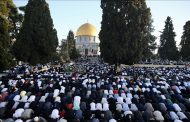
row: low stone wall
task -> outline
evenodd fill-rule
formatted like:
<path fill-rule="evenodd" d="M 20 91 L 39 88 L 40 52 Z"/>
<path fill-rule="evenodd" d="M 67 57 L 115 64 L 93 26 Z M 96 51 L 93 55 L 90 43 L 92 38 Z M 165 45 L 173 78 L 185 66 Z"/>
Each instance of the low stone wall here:
<path fill-rule="evenodd" d="M 138 67 L 174 67 L 185 68 L 185 65 L 161 65 L 147 64 L 136 64 L 133 66 Z"/>
<path fill-rule="evenodd" d="M 176 68 L 174 67 L 184 68 L 187 66 L 183 65 L 162 65 L 148 64 L 135 64 L 133 65 L 121 65 L 121 67 L 131 66 L 138 67 L 155 67 L 155 68 L 159 67 L 163 67 L 168 68 L 166 67 L 171 67 Z"/>

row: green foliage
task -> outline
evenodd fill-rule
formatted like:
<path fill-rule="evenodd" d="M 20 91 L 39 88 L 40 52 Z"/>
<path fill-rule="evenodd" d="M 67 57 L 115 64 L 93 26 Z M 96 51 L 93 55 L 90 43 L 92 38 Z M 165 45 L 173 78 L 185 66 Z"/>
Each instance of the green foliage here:
<path fill-rule="evenodd" d="M 120 1 L 116 0 L 109 1 L 111 0 L 101 0 L 101 7 L 103 11 L 102 20 L 101 25 L 102 23 L 100 34 L 99 32 L 100 44 L 101 56 L 103 57 L 104 61 L 108 62 L 110 64 L 133 64 L 137 62 L 141 59 L 144 48 L 143 46 L 148 42 L 144 40 L 150 21 L 150 16 L 151 18 L 150 10 L 151 9 L 147 8 L 145 0 L 124 0 Z"/>
<path fill-rule="evenodd" d="M 30 64 L 45 63 L 51 61 L 53 56 L 55 55 L 58 44 L 57 32 L 56 31 L 53 27 L 53 23 L 52 19 L 50 15 L 49 7 L 45 0 L 29 0 L 28 4 L 26 6 L 25 11 L 24 20 L 16 41 L 13 46 L 13 50 L 15 55 L 17 59 L 25 62 L 29 62 Z"/>
<path fill-rule="evenodd" d="M 178 55 L 178 50 L 177 50 L 175 38 L 176 34 L 175 34 L 173 25 L 172 20 L 169 16 L 168 16 L 165 22 L 165 27 L 160 37 L 160 46 L 158 52 L 161 59 L 176 60 L 180 57 Z"/>
<path fill-rule="evenodd" d="M 154 58 L 154 56 L 153 52 L 156 48 L 157 45 L 155 41 L 156 39 L 156 37 L 155 36 L 151 34 L 154 30 L 153 26 L 152 25 L 153 20 L 150 20 L 149 23 L 149 25 L 146 31 L 146 33 L 144 37 L 144 42 L 146 42 L 142 44 L 144 44 L 143 48 L 144 47 L 142 54 L 142 59 L 149 59 Z"/>
<path fill-rule="evenodd" d="M 0 19 L 0 71 L 2 70 L 6 70 L 4 69 L 9 68 L 10 64 L 9 66 L 10 54 L 9 51 L 8 53 L 10 38 L 9 39 L 8 27 L 8 23 L 6 19 L 1 16 Z"/>
<path fill-rule="evenodd" d="M 70 30 L 67 36 L 67 40 L 66 40 L 68 43 L 68 50 L 70 56 L 72 53 L 72 51 L 75 47 L 75 42 L 74 35 L 73 31 Z"/>
<path fill-rule="evenodd" d="M 25 12 L 26 8 L 26 6 L 20 6 L 19 9 L 20 11 Z"/>
<path fill-rule="evenodd" d="M 80 57 L 79 51 L 75 48 L 73 48 L 70 55 L 70 59 L 74 60 L 78 58 L 79 57 Z"/>
<path fill-rule="evenodd" d="M 69 32 L 66 40 L 62 41 L 60 48 L 60 55 L 62 58 L 63 59 L 67 61 L 71 60 L 69 59 L 73 60 L 77 59 L 79 57 L 79 53 L 76 49 L 75 45 L 75 41 L 74 34 L 72 30 L 69 31 Z"/>
<path fill-rule="evenodd" d="M 181 48 L 181 53 L 182 59 L 186 61 L 190 61 L 190 52 L 189 54 L 190 48 L 190 21 L 187 21 L 183 28 L 184 32 L 183 30 L 183 34 L 181 38 L 181 44 L 180 42 Z"/>
<path fill-rule="evenodd" d="M 69 61 L 68 46 L 67 48 L 68 45 L 66 40 L 62 40 L 61 43 L 62 44 L 58 47 L 60 48 L 59 55 L 60 59 L 62 62 L 67 61 Z"/>
<path fill-rule="evenodd" d="M 0 16 L 3 17 L 8 17 L 9 12 L 8 5 L 8 1 L 1 0 L 0 3 Z"/>
<path fill-rule="evenodd" d="M 10 11 L 9 18 L 8 18 L 10 23 L 10 27 L 9 31 L 11 39 L 11 40 L 16 39 L 22 24 L 23 20 L 23 15 L 18 13 L 18 11 L 16 7 L 15 6 L 11 6 L 13 7 L 10 7 Z"/>
<path fill-rule="evenodd" d="M 74 60 L 78 58 L 78 53 L 75 47 L 75 42 L 74 35 L 73 31 L 70 30 L 67 37 L 68 46 L 68 50 L 69 56 L 71 60 Z"/>
<path fill-rule="evenodd" d="M 13 2 L 11 1 L 13 0 L 7 0 L 5 1 L 0 1 L 0 9 L 1 13 L 0 15 L 4 15 L 2 16 L 6 17 L 8 24 L 8 29 L 11 39 L 11 40 L 16 38 L 16 34 L 17 35 L 20 28 L 19 28 L 22 22 L 23 17 L 22 14 L 19 14 L 17 9 Z"/>
<path fill-rule="evenodd" d="M 8 31 L 8 23 L 7 19 L 3 18 L 5 17 L 0 17 L 0 45 L 5 48 L 5 49 L 9 47 L 10 43 L 10 39 Z"/>
<path fill-rule="evenodd" d="M 52 62 L 55 62 L 60 60 L 59 55 L 59 53 L 57 52 L 53 54 L 52 58 Z"/>
<path fill-rule="evenodd" d="M 80 55 L 79 56 L 79 51 L 76 50 L 75 43 L 74 35 L 73 31 L 70 30 L 68 34 L 67 39 L 62 41 L 60 47 L 59 46 L 60 50 L 59 54 L 61 61 L 65 61 L 67 62 L 71 60 L 69 59 L 73 60 L 77 59 Z"/>
<path fill-rule="evenodd" d="M 9 29 L 11 28 L 10 23 L 11 23 L 8 18 L 10 17 L 11 12 L 11 8 L 15 6 L 14 5 L 12 1 L 13 0 L 9 0 L 5 1 L 0 1 L 0 71 L 7 69 L 14 65 L 13 57 L 10 52 L 10 40 Z"/>
<path fill-rule="evenodd" d="M 1 58 L 0 63 L 0 71 L 6 70 L 7 69 L 13 66 L 15 66 L 15 60 L 14 62 L 13 57 L 9 51 L 3 47 L 2 46 L 0 43 L 0 60 Z"/>

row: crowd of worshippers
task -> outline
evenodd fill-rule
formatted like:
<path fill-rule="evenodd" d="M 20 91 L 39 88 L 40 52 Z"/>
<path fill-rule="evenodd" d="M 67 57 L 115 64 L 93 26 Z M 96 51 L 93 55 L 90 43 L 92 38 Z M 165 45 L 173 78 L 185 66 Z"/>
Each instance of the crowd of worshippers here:
<path fill-rule="evenodd" d="M 105 64 L 87 64 L 81 64 L 86 68 L 86 72 L 82 73 L 76 72 L 72 72 L 70 76 L 64 71 L 63 67 L 51 67 L 46 71 L 38 72 L 29 72 L 21 74 L 8 75 L 1 78 L 0 85 L 0 117 L 2 122 L 190 122 L 190 71 L 184 68 L 162 68 L 164 67 L 156 68 L 139 68 L 129 67 L 123 68 L 120 75 L 114 75 L 114 68 Z"/>

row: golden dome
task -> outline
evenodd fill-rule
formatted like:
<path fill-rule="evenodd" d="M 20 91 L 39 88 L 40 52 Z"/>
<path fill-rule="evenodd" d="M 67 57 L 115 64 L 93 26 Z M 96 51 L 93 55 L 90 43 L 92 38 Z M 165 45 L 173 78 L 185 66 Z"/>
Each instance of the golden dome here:
<path fill-rule="evenodd" d="M 95 27 L 94 25 L 93 27 L 93 25 L 89 23 L 86 23 L 82 25 L 78 28 L 76 35 L 77 36 L 97 36 L 98 34 L 97 35 L 97 31 Z"/>

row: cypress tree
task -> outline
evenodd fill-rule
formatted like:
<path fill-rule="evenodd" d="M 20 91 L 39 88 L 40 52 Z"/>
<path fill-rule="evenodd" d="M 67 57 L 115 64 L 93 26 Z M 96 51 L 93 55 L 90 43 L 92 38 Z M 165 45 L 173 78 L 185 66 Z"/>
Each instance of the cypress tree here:
<path fill-rule="evenodd" d="M 19 11 L 17 10 L 16 6 L 14 6 L 13 2 L 10 6 L 10 11 L 8 19 L 10 23 L 10 27 L 9 31 L 11 39 L 11 40 L 15 40 L 16 39 L 22 24 L 23 20 L 23 15 L 17 12 Z"/>
<path fill-rule="evenodd" d="M 165 22 L 165 29 L 164 27 L 162 34 L 161 32 L 160 41 L 160 46 L 158 52 L 160 56 L 160 58 L 166 60 L 164 59 L 173 60 L 177 60 L 178 58 L 178 52 L 177 50 L 175 38 L 176 34 L 175 34 L 173 25 L 171 17 L 168 16 Z"/>
<path fill-rule="evenodd" d="M 147 31 L 145 35 L 143 40 L 144 40 L 145 43 L 142 44 L 144 44 L 143 48 L 144 47 L 142 54 L 142 58 L 143 60 L 148 59 L 150 59 L 154 57 L 153 51 L 155 50 L 157 45 L 155 41 L 156 41 L 156 38 L 153 34 L 152 36 L 152 31 L 153 33 L 154 29 L 152 25 L 153 20 L 150 20 L 149 25 L 147 29 Z"/>
<path fill-rule="evenodd" d="M 144 48 L 143 46 L 145 42 L 144 39 L 146 32 L 147 34 L 147 29 L 149 25 L 151 13 L 150 15 L 150 10 L 151 9 L 147 8 L 145 0 L 124 0 L 120 1 L 116 0 L 101 0 L 101 7 L 103 11 L 101 26 L 101 30 L 99 34 L 100 42 L 100 46 L 101 56 L 103 57 L 104 61 L 108 62 L 110 64 L 120 65 L 121 64 L 128 64 L 130 65 L 136 63 L 140 60 L 142 56 L 142 52 Z"/>
<path fill-rule="evenodd" d="M 76 49 L 75 42 L 74 34 L 72 30 L 71 29 L 68 33 L 67 39 L 68 47 L 68 53 L 71 60 L 76 60 L 74 59 L 78 58 L 78 54 Z"/>
<path fill-rule="evenodd" d="M 15 43 L 13 49 L 15 55 L 17 59 L 26 62 L 28 62 L 33 65 L 39 63 L 46 63 L 50 61 L 56 52 L 56 49 L 58 45 L 58 42 L 57 33 L 53 26 L 53 22 L 51 17 L 50 14 L 49 7 L 45 0 L 29 0 L 28 4 L 26 5 L 25 10 L 24 20 L 22 26 L 18 35 L 17 41 Z"/>
<path fill-rule="evenodd" d="M 68 33 L 67 38 L 68 49 L 68 53 L 71 60 L 71 55 L 73 50 L 75 47 L 75 43 L 74 34 L 72 30 L 71 29 Z"/>
<path fill-rule="evenodd" d="M 59 48 L 60 48 L 59 55 L 60 59 L 62 62 L 67 61 L 69 61 L 68 46 L 67 40 L 62 40 L 60 45 Z"/>
<path fill-rule="evenodd" d="M 181 46 L 181 53 L 182 59 L 186 61 L 190 61 L 190 52 L 189 54 L 190 48 L 190 21 L 187 21 L 183 28 L 184 32 L 183 30 L 183 35 L 182 35 L 180 44 Z"/>
<path fill-rule="evenodd" d="M 14 8 L 15 7 L 12 1 L 13 0 L 7 0 L 5 1 L 0 1 L 0 71 L 10 68 L 13 64 L 14 65 L 13 57 L 10 52 L 11 42 L 10 44 L 11 40 L 10 35 L 9 36 L 9 31 L 11 27 L 11 23 L 8 18 L 9 18 L 9 17 L 11 13 L 11 8 Z"/>

